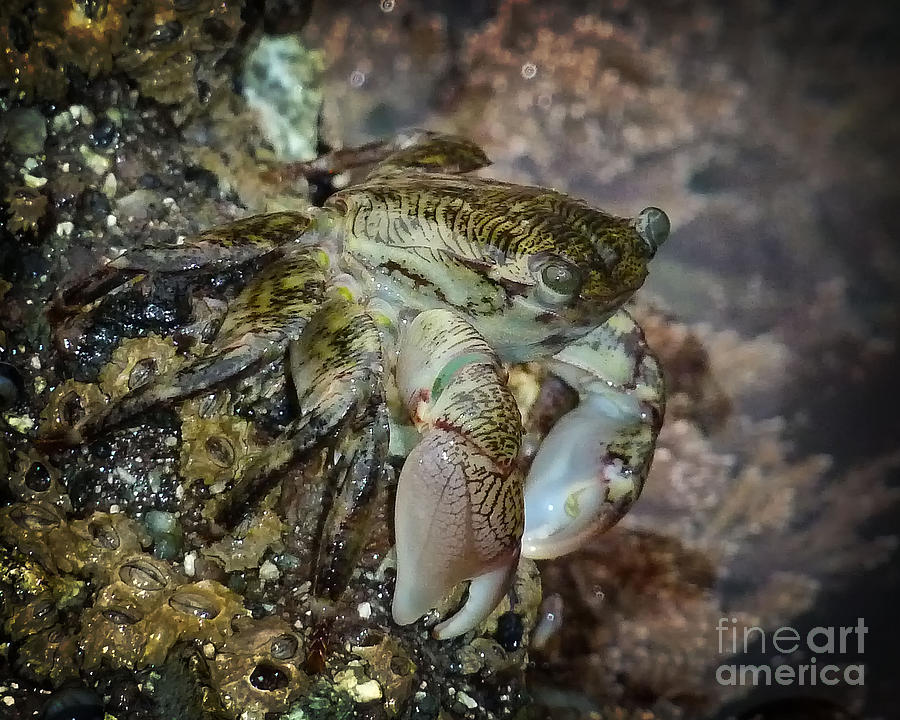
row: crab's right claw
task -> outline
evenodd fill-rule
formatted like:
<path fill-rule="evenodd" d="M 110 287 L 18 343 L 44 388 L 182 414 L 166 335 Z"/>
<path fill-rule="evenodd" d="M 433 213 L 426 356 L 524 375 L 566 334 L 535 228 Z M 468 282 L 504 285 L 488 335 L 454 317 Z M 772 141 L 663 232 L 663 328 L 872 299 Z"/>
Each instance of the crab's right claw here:
<path fill-rule="evenodd" d="M 523 522 L 522 478 L 514 467 L 522 435 L 521 419 L 514 400 L 505 383 L 505 373 L 490 348 L 466 321 L 443 309 L 420 313 L 401 340 L 397 384 L 416 424 L 425 434 L 406 460 L 400 476 L 395 507 L 395 527 L 397 546 L 397 580 L 392 611 L 397 624 L 410 624 L 437 606 L 459 583 L 471 579 L 468 598 L 462 608 L 435 628 L 437 638 L 449 638 L 465 633 L 483 622 L 506 593 L 517 565 Z"/>

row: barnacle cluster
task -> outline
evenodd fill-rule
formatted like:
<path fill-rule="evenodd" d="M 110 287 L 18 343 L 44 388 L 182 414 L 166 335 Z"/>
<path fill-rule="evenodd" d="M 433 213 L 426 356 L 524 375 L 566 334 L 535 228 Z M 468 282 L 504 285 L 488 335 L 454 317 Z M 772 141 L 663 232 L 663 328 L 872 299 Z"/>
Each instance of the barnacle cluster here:
<path fill-rule="evenodd" d="M 137 80 L 141 94 L 167 104 L 174 104 L 189 110 L 210 102 L 222 87 L 228 74 L 217 64 L 235 41 L 242 26 L 240 2 L 209 2 L 205 0 L 177 0 L 172 3 L 137 3 L 130 17 L 132 28 L 131 46 L 118 62 L 120 68 Z"/>
<path fill-rule="evenodd" d="M 173 2 L 134 2 L 130 0 L 43 0 L 28 2 L 18 1 L 4 3 L 0 11 L 0 90 L 17 99 L 28 101 L 34 98 L 59 99 L 73 80 L 121 71 L 138 82 L 142 94 L 162 102 L 189 106 L 193 109 L 208 101 L 227 75 L 216 64 L 234 43 L 242 26 L 240 2 L 209 2 L 205 0 L 177 0 Z"/>
<path fill-rule="evenodd" d="M 278 613 L 259 616 L 239 594 L 205 575 L 200 564 L 220 563 L 225 540 L 194 553 L 191 563 L 175 564 L 151 555 L 152 538 L 141 523 L 121 513 L 94 512 L 81 519 L 70 516 L 70 502 L 59 482 L 59 472 L 38 451 L 30 450 L 15 455 L 12 488 L 19 500 L 0 510 L 0 615 L 2 631 L 14 648 L 17 670 L 24 678 L 58 687 L 77 681 L 93 671 L 140 671 L 167 666 L 178 647 L 191 653 L 204 709 L 218 716 L 256 720 L 271 716 L 302 717 L 314 710 L 350 717 L 356 707 L 376 702 L 390 718 L 406 710 L 423 676 L 420 661 L 403 636 L 371 629 L 352 631 L 343 656 L 313 682 L 307 668 L 316 628 L 308 623 L 290 625 Z M 455 664 L 458 683 L 502 672 L 516 672 L 525 660 L 525 648 L 540 594 L 540 581 L 534 563 L 528 560 L 520 570 L 513 591 L 519 599 L 514 613 L 505 601 L 484 626 L 497 640 L 482 636 L 451 651 L 447 661 Z M 462 711 L 476 706 L 467 683 L 452 695 Z M 278 529 L 271 528 L 266 510 L 254 528 L 260 534 L 279 535 L 282 523 L 273 515 Z M 239 572 L 260 564 L 260 555 L 242 562 L 225 562 L 225 570 Z M 255 541 L 248 536 L 233 541 L 235 549 Z M 358 609 L 361 619 L 372 613 L 369 601 Z"/>
<path fill-rule="evenodd" d="M 25 186 L 9 188 L 4 199 L 10 210 L 11 219 L 7 226 L 12 232 L 31 232 L 37 228 L 40 221 L 44 217 L 49 205 L 47 198 L 37 189 Z"/>
<path fill-rule="evenodd" d="M 119 513 L 96 512 L 84 519 L 68 519 L 63 510 L 68 501 L 59 489 L 56 471 L 35 452 L 23 457 L 13 486 L 21 501 L 0 509 L 0 582 L 5 633 L 16 644 L 20 670 L 27 676 L 57 684 L 99 667 L 136 669 L 162 664 L 176 643 L 189 643 L 201 653 L 209 669 L 209 681 L 215 692 L 209 698 L 233 716 L 260 717 L 265 713 L 283 711 L 309 684 L 301 666 L 305 653 L 305 639 L 280 618 L 270 616 L 256 621 L 244 606 L 240 596 L 211 579 L 193 581 L 169 564 L 144 552 L 150 541 L 141 524 Z"/>
<path fill-rule="evenodd" d="M 107 404 L 108 398 L 96 384 L 82 382 L 71 380 L 66 380 L 55 389 L 41 413 L 40 420 L 41 431 L 48 435 L 58 432 L 65 432 L 87 416 L 97 411 Z"/>
<path fill-rule="evenodd" d="M 73 66 L 91 78 L 112 68 L 114 54 L 120 51 L 128 29 L 127 8 L 130 0 L 104 0 L 100 2 L 88 2 L 84 0 L 43 0 L 37 3 L 21 2 L 5 3 L 0 15 L 0 47 L 2 51 L 0 86 L 27 99 L 34 93 L 47 98 L 59 97 L 65 89 L 66 66 Z"/>

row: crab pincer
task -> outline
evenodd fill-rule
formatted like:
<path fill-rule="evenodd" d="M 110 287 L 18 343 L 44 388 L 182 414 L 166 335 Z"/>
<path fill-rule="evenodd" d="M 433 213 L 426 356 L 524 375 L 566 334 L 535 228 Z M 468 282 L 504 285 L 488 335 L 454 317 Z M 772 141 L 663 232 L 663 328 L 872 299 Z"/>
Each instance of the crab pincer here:
<path fill-rule="evenodd" d="M 477 626 L 491 613 L 507 590 L 517 565 L 524 522 L 523 482 L 515 462 L 520 448 L 522 432 L 521 416 L 506 383 L 506 373 L 492 349 L 465 319 L 446 310 L 431 310 L 417 316 L 401 340 L 396 374 L 399 390 L 422 437 L 409 456 L 399 478 L 395 511 L 397 550 L 397 584 L 393 602 L 393 618 L 400 624 L 410 624 L 433 608 L 460 583 L 470 579 L 468 597 L 461 610 L 435 627 L 434 636 L 443 639 L 457 636 Z"/>

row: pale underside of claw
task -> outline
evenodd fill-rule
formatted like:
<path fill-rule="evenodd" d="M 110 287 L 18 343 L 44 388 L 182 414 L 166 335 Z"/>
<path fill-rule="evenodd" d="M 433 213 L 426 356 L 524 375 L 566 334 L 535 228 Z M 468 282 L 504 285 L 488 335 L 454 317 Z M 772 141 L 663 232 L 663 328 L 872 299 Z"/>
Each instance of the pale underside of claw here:
<path fill-rule="evenodd" d="M 609 529 L 627 512 L 640 495 L 650 464 L 664 409 L 664 387 L 658 364 L 648 350 L 640 329 L 622 309 L 607 322 L 557 354 L 549 364 L 549 369 L 578 391 L 580 405 L 560 418 L 544 440 L 530 468 L 525 487 L 526 523 L 522 545 L 522 556 L 534 559 L 546 559 L 560 556 L 580 548 L 592 537 Z"/>
<path fill-rule="evenodd" d="M 480 515 L 480 509 L 488 499 L 484 495 L 496 496 L 501 501 L 503 478 L 498 476 L 470 445 L 450 433 L 438 430 L 428 435 L 416 447 L 405 464 L 396 498 L 397 581 L 392 610 L 395 621 L 402 625 L 412 623 L 438 605 L 461 582 L 471 579 L 468 598 L 461 610 L 435 628 L 436 637 L 446 638 L 462 634 L 481 622 L 499 602 L 507 588 L 518 559 L 518 544 L 512 544 L 492 526 L 490 515 Z M 484 492 L 474 496 L 467 484 L 466 472 L 477 477 Z"/>
<path fill-rule="evenodd" d="M 528 475 L 525 492 L 526 524 L 522 544 L 522 555 L 534 559 L 554 558 L 576 550 L 591 536 L 609 529 L 627 510 L 640 491 L 639 481 L 632 469 L 624 465 L 622 460 L 611 455 L 609 445 L 625 430 L 640 422 L 640 405 L 633 396 L 621 395 L 612 397 L 591 397 L 561 419 L 546 437 Z"/>

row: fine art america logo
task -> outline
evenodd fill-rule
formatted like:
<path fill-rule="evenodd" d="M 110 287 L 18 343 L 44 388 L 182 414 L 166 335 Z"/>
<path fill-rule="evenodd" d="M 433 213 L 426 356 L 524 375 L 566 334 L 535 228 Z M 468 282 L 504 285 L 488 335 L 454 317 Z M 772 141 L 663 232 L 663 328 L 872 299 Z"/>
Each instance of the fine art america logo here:
<path fill-rule="evenodd" d="M 864 685 L 865 664 L 847 664 L 850 655 L 860 656 L 864 654 L 865 635 L 869 631 L 863 619 L 859 618 L 856 626 L 824 626 L 814 627 L 804 634 L 791 627 L 782 627 L 768 632 L 758 627 L 739 627 L 737 619 L 720 618 L 716 629 L 718 637 L 718 650 L 721 655 L 735 656 L 752 652 L 770 653 L 785 656 L 800 652 L 804 664 L 757 665 L 747 664 L 720 664 L 716 670 L 716 680 L 720 685 L 744 686 L 796 685 L 801 686 L 848 684 L 846 685 Z"/>

